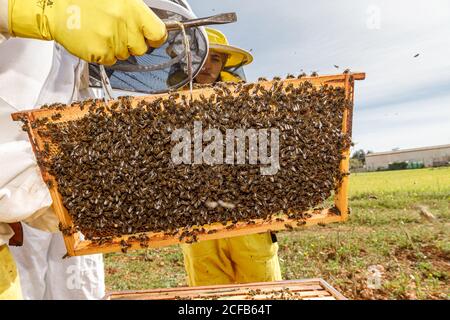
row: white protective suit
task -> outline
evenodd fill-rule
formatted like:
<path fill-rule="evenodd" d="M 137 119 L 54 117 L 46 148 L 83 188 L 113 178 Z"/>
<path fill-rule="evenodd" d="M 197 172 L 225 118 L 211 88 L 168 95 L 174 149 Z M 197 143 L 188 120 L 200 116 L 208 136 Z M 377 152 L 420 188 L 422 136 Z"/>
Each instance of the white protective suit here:
<path fill-rule="evenodd" d="M 102 255 L 85 256 L 62 259 L 66 251 L 61 233 L 57 229 L 57 220 L 51 208 L 52 201 L 46 185 L 43 181 L 27 136 L 21 129 L 21 124 L 11 120 L 10 114 L 17 111 L 34 108 L 47 103 L 67 103 L 89 96 L 89 89 L 83 85 L 87 68 L 86 63 L 68 53 L 61 47 L 53 42 L 14 38 L 4 41 L 0 32 L 0 201 L 0 246 L 6 244 L 13 234 L 11 228 L 6 224 L 23 220 L 24 238 L 24 247 L 10 247 L 18 266 L 24 299 L 96 299 L 104 297 L 104 275 Z"/>

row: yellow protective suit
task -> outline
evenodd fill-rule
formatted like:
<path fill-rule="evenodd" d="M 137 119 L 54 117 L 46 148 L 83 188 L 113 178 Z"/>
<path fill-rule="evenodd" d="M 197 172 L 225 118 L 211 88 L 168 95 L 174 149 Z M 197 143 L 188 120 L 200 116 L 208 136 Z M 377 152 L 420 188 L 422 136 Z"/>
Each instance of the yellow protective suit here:
<path fill-rule="evenodd" d="M 185 267 L 188 277 L 188 284 L 192 286 L 213 285 L 239 283 L 260 282 L 278 281 L 282 279 L 278 257 L 278 244 L 272 242 L 272 237 L 270 233 L 263 233 L 216 240 L 204 241 L 192 244 L 182 244 Z"/>
<path fill-rule="evenodd" d="M 17 270 L 16 265 L 7 245 L 2 245 L 0 248 L 0 300 L 22 300 L 22 295 L 19 277 Z"/>

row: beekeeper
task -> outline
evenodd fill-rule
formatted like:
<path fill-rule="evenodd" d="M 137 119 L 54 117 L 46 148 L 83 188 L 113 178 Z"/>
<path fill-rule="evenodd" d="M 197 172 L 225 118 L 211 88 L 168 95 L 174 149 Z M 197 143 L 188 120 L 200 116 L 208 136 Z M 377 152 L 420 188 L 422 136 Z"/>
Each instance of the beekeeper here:
<path fill-rule="evenodd" d="M 189 286 L 215 285 L 222 284 L 275 281 L 281 280 L 281 275 L 278 257 L 278 246 L 275 234 L 268 232 L 263 233 L 216 240 L 204 241 L 192 244 L 182 244 L 185 266 L 188 277 Z M 200 84 L 209 84 L 217 81 L 234 82 L 246 79 L 242 66 L 252 63 L 253 58 L 250 53 L 234 46 L 229 45 L 228 41 L 224 34 L 217 30 L 206 27 L 210 48 L 209 54 L 201 72 L 196 76 L 195 81 Z"/>
<path fill-rule="evenodd" d="M 167 33 L 163 23 L 142 0 L 97 0 L 93 1 L 73 0 L 0 0 L 0 207 L 0 299 L 19 299 L 23 298 L 36 299 L 80 299 L 101 298 L 105 292 L 102 255 L 75 257 L 62 260 L 65 250 L 61 233 L 49 233 L 57 231 L 57 220 L 51 208 L 52 200 L 39 172 L 28 138 L 17 123 L 11 121 L 10 113 L 54 102 L 66 103 L 91 96 L 86 80 L 87 61 L 111 65 L 118 59 L 125 59 L 130 55 L 144 54 L 150 46 L 155 47 L 164 43 Z M 22 291 L 16 265 L 7 243 L 21 243 L 21 226 L 23 230 L 23 246 L 13 249 L 21 273 Z M 55 41 L 39 41 L 30 39 L 51 40 Z"/>

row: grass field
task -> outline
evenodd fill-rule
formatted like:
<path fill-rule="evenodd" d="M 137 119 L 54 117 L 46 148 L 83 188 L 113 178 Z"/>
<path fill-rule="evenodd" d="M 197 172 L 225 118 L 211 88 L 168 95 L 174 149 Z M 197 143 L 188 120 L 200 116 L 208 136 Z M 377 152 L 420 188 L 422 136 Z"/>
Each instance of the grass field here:
<path fill-rule="evenodd" d="M 350 178 L 350 204 L 352 211 L 349 222 L 288 232 L 280 232 L 278 236 L 280 248 L 279 255 L 284 279 L 299 279 L 317 277 L 323 278 L 349 298 L 354 299 L 450 299 L 450 168 L 410 170 L 353 174 Z M 107 290 L 127 290 L 182 286 L 186 286 L 182 254 L 178 246 L 132 252 L 128 254 L 110 254 L 105 256 Z M 431 222 L 420 215 L 417 205 L 425 205 L 437 219 Z M 373 268 L 381 274 L 380 285 L 374 288 L 368 285 Z"/>

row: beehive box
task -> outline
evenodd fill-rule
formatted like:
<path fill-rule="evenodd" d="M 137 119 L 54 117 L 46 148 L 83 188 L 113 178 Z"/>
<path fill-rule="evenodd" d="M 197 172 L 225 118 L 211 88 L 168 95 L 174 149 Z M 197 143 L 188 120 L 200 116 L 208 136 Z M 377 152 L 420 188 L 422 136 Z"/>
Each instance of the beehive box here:
<path fill-rule="evenodd" d="M 106 300 L 347 300 L 344 296 L 322 279 L 307 279 L 303 280 L 294 280 L 273 282 L 227 285 L 173 288 L 135 291 L 109 292 L 105 297 Z"/>
<path fill-rule="evenodd" d="M 114 109 L 116 105 L 126 103 L 126 109 L 135 110 L 143 105 L 150 106 L 145 111 L 145 115 L 152 114 L 152 123 L 158 123 L 158 113 L 170 120 L 170 109 L 165 102 L 169 101 L 186 104 L 186 100 L 197 101 L 205 101 L 215 96 L 219 98 L 216 88 L 202 88 L 189 92 L 167 95 L 158 95 L 123 99 L 119 101 L 110 101 L 106 104 L 100 101 L 90 101 L 64 106 L 53 105 L 48 108 L 21 112 L 13 114 L 13 119 L 24 121 L 44 178 L 48 184 L 53 201 L 53 207 L 60 221 L 67 249 L 69 255 L 79 255 L 110 252 L 147 247 L 157 247 L 178 243 L 223 238 L 268 231 L 273 231 L 326 223 L 345 221 L 348 215 L 348 193 L 349 143 L 342 151 L 342 158 L 338 163 L 340 178 L 335 181 L 334 205 L 327 208 L 318 207 L 300 212 L 286 212 L 261 218 L 243 219 L 235 218 L 240 204 L 235 204 L 220 200 L 216 201 L 202 201 L 212 210 L 219 205 L 219 209 L 231 212 L 234 221 L 210 221 L 206 224 L 182 227 L 175 229 L 144 232 L 127 232 L 126 227 L 114 224 L 113 228 L 122 228 L 121 232 L 113 230 L 113 236 L 95 236 L 96 224 L 101 229 L 97 222 L 86 222 L 83 230 L 90 240 L 86 240 L 81 234 L 79 228 L 65 206 L 62 191 L 64 192 L 66 204 L 71 205 L 69 189 L 76 195 L 76 185 L 71 185 L 69 181 L 56 177 L 46 164 L 51 163 L 60 150 L 55 145 L 45 128 L 58 129 L 61 137 L 70 131 L 66 126 L 83 121 L 94 112 Z M 346 136 L 351 136 L 354 81 L 364 79 L 365 75 L 361 73 L 349 73 L 348 74 L 314 77 L 303 77 L 299 79 L 289 79 L 282 81 L 262 81 L 257 84 L 244 85 L 249 90 L 256 90 L 255 96 L 263 95 L 270 100 L 266 106 L 269 111 L 278 108 L 278 99 L 283 99 L 272 93 L 295 88 L 301 88 L 309 90 L 331 90 L 329 88 L 340 90 L 345 98 L 338 122 L 342 121 L 339 131 Z M 220 97 L 222 102 L 229 97 L 238 96 L 241 85 L 230 84 L 222 87 Z M 92 200 L 87 196 L 74 199 L 79 205 Z M 86 172 L 79 171 L 76 179 L 89 179 Z M 120 191 L 128 194 L 142 192 L 139 188 Z M 163 212 L 166 219 L 159 217 L 160 220 L 169 220 L 170 227 L 171 211 Z M 181 113 L 176 109 L 172 109 L 181 117 L 190 112 L 185 108 Z M 136 209 L 125 207 L 121 212 L 133 214 Z M 157 188 L 159 184 L 168 184 L 160 180 L 147 188 Z M 300 122 L 304 115 L 290 111 Z M 113 161 L 110 156 L 105 156 L 101 163 Z M 128 164 L 119 162 L 115 169 L 120 169 Z M 107 146 L 100 146 L 106 154 L 111 151 Z M 162 138 L 157 136 L 152 138 L 156 145 Z M 173 196 L 161 193 L 156 199 Z M 297 195 L 291 193 L 289 201 L 294 201 Z M 312 189 L 307 194 L 317 198 Z M 101 205 L 94 202 L 92 208 L 96 209 Z M 63 188 L 57 181 L 69 184 Z M 320 111 L 316 107 L 314 111 L 320 116 Z M 82 220 L 82 214 L 78 211 L 78 218 Z M 91 157 L 92 153 L 88 150 L 86 156 Z M 169 181 L 171 177 L 166 173 L 165 178 Z M 90 130 L 96 131 L 91 122 Z M 177 181 L 172 182 L 175 190 Z M 160 158 L 158 153 L 153 159 Z M 138 144 L 142 141 L 131 141 Z M 101 223 L 112 223 L 108 220 Z M 194 116 L 187 120 L 195 120 Z M 143 116 L 144 111 L 137 115 Z M 297 128 L 288 128 L 292 131 Z"/>

